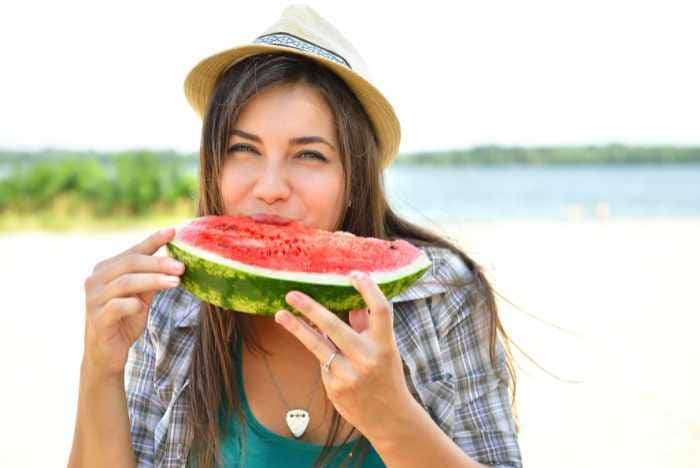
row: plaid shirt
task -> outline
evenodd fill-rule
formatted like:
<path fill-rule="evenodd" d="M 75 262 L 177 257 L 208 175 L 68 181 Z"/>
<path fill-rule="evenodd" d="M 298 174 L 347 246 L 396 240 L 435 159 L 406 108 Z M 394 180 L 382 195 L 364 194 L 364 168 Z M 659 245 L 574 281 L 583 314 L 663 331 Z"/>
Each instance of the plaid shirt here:
<path fill-rule="evenodd" d="M 509 381 L 501 341 L 497 341 L 498 371 L 490 367 L 489 350 L 488 319 L 483 298 L 472 288 L 441 287 L 435 280 L 469 279 L 473 274 L 456 254 L 446 249 L 435 247 L 421 247 L 432 261 L 432 267 L 413 285 L 391 300 L 394 312 L 394 331 L 409 389 L 443 431 L 469 456 L 486 465 L 502 467 L 522 467 L 521 454 L 510 405 L 507 386 Z M 139 467 L 185 467 L 193 432 L 188 423 L 183 394 L 189 384 L 188 371 L 198 324 L 200 300 L 182 288 L 161 290 L 153 299 L 145 332 L 131 347 L 125 371 L 125 382 L 132 444 Z"/>

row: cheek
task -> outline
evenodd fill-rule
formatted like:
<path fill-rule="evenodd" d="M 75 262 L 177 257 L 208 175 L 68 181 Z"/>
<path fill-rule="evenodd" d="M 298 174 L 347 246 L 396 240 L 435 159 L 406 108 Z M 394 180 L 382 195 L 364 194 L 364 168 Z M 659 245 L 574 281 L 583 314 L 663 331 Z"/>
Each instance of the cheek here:
<path fill-rule="evenodd" d="M 247 190 L 247 185 L 246 178 L 240 174 L 233 171 L 228 171 L 224 170 L 220 178 L 220 192 L 226 208 L 228 212 L 231 205 L 235 204 L 244 197 Z"/>
<path fill-rule="evenodd" d="M 307 179 L 302 186 L 297 186 L 296 190 L 300 195 L 307 211 L 307 221 L 315 227 L 330 230 L 336 225 L 338 217 L 342 211 L 343 187 L 344 181 L 341 177 L 337 178 L 333 177 L 319 177 L 311 179 Z"/>
<path fill-rule="evenodd" d="M 314 206 L 330 209 L 342 199 L 343 183 L 342 177 L 337 177 L 325 175 L 316 177 L 306 177 L 302 184 L 297 185 L 299 191 L 303 192 L 305 200 L 310 204 Z"/>

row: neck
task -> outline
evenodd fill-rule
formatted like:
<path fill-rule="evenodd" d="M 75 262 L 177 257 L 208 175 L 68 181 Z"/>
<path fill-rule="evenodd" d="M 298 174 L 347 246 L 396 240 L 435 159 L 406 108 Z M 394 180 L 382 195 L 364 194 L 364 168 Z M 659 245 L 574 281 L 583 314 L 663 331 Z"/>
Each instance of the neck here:
<path fill-rule="evenodd" d="M 251 314 L 248 318 L 248 322 L 257 340 L 265 349 L 269 350 L 274 354 L 269 358 L 274 359 L 279 356 L 283 356 L 287 359 L 290 358 L 306 360 L 309 359 L 316 359 L 315 357 L 296 336 L 275 321 L 273 317 L 261 316 Z M 305 322 L 311 324 L 306 318 L 301 317 Z"/>

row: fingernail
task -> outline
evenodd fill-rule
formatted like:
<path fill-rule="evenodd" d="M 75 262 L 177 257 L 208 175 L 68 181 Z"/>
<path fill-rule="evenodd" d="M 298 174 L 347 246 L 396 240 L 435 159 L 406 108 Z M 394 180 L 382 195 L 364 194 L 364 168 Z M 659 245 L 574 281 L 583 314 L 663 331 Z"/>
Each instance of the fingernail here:
<path fill-rule="evenodd" d="M 354 270 L 356 271 L 352 271 L 350 274 L 351 277 L 356 280 L 360 280 L 364 278 L 364 276 L 365 276 L 363 272 L 358 271 Z"/>
<path fill-rule="evenodd" d="M 168 267 L 176 271 L 180 271 L 180 272 L 184 270 L 184 264 L 179 261 L 172 259 L 168 261 Z"/>
<path fill-rule="evenodd" d="M 275 315 L 275 321 L 280 324 L 285 325 L 289 322 L 289 317 L 286 311 L 282 310 L 279 310 Z"/>
<path fill-rule="evenodd" d="M 168 276 L 167 278 L 166 276 L 166 281 L 168 284 L 175 285 L 179 285 L 180 279 L 179 277 L 175 276 Z"/>
<path fill-rule="evenodd" d="M 288 298 L 292 301 L 297 303 L 298 304 L 303 304 L 305 301 L 305 297 L 301 294 L 297 292 L 290 292 Z"/>

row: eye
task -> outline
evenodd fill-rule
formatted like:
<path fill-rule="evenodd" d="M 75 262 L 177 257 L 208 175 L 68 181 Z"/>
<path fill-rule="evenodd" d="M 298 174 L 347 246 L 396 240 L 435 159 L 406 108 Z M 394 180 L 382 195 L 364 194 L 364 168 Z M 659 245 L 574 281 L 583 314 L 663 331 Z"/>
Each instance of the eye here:
<path fill-rule="evenodd" d="M 307 155 L 311 155 L 313 158 L 318 159 L 324 162 L 328 160 L 321 154 L 316 152 L 303 152 L 305 153 L 301 153 L 301 156 Z"/>
<path fill-rule="evenodd" d="M 238 150 L 243 151 L 251 150 L 255 153 L 255 149 L 249 145 L 245 144 L 238 144 L 231 146 L 227 151 L 227 153 L 232 153 Z"/>
<path fill-rule="evenodd" d="M 252 146 L 245 144 L 237 144 L 230 147 L 227 151 L 227 153 L 232 153 L 236 151 L 251 151 L 257 154 L 257 152 Z M 320 153 L 312 151 L 308 151 L 306 152 L 300 153 L 299 157 L 306 156 L 311 156 L 311 158 L 317 159 L 321 161 L 327 161 L 327 159 Z M 302 159 L 307 159 L 306 157 Z"/>

